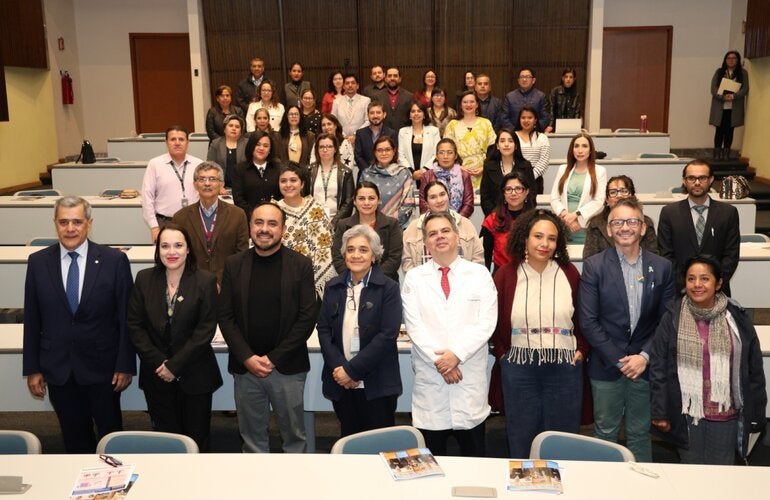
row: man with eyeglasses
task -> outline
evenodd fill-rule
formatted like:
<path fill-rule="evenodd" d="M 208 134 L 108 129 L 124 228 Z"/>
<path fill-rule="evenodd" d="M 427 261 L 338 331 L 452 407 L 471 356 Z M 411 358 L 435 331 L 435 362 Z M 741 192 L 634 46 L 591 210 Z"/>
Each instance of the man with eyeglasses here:
<path fill-rule="evenodd" d="M 648 367 L 652 341 L 656 327 L 674 293 L 672 267 L 669 260 L 642 249 L 640 242 L 646 231 L 642 206 L 636 199 L 620 199 L 609 212 L 606 230 L 613 240 L 615 246 L 584 260 L 579 297 L 579 315 L 581 331 L 591 346 L 588 369 L 593 394 L 595 435 L 604 440 L 616 442 L 624 415 L 627 445 L 639 462 L 652 462 L 650 430 L 651 423 Z"/>
<path fill-rule="evenodd" d="M 527 105 L 532 107 L 536 110 L 538 126 L 538 131 L 548 133 L 552 131 L 551 117 L 548 111 L 546 103 L 546 97 L 544 93 L 535 88 L 536 76 L 534 70 L 528 67 L 524 67 L 519 72 L 517 80 L 519 87 L 506 95 L 503 103 L 503 107 L 499 119 L 500 128 L 507 128 L 516 129 L 518 125 L 520 110 Z"/>
<path fill-rule="evenodd" d="M 228 202 L 219 199 L 219 194 L 224 182 L 224 175 L 222 167 L 213 161 L 205 161 L 196 167 L 194 173 L 194 185 L 199 197 L 199 201 L 178 211 L 173 218 L 173 222 L 186 229 L 191 239 L 191 250 L 195 256 L 198 269 L 206 270 L 216 275 L 220 286 L 226 257 L 248 249 L 248 225 L 244 211 Z"/>
<path fill-rule="evenodd" d="M 116 249 L 96 244 L 87 238 L 92 224 L 91 205 L 82 197 L 68 196 L 56 200 L 54 221 L 59 243 L 29 255 L 25 287 L 24 316 L 23 374 L 27 378 L 28 388 L 33 397 L 42 399 L 47 394 L 59 420 L 66 453 L 94 453 L 98 439 L 109 433 L 122 430 L 120 393 L 127 388 L 136 372 L 136 356 L 126 329 L 126 311 L 133 283 L 129 262 L 125 254 Z"/>
<path fill-rule="evenodd" d="M 686 262 L 691 258 L 700 254 L 708 254 L 720 261 L 723 273 L 722 278 L 723 282 L 721 290 L 729 297 L 730 293 L 729 282 L 739 263 L 740 245 L 739 215 L 737 209 L 732 205 L 712 199 L 708 193 L 714 180 L 711 165 L 704 160 L 696 159 L 687 164 L 683 171 L 683 190 L 688 194 L 687 199 L 664 206 L 659 217 L 658 244 L 660 255 L 673 261 L 677 290 L 681 291 L 684 286 L 683 270 Z"/>

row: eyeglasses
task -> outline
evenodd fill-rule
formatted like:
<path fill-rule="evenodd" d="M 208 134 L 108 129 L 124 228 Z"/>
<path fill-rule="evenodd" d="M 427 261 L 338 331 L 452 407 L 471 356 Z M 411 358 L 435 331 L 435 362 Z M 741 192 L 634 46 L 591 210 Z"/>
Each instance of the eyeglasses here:
<path fill-rule="evenodd" d="M 706 183 L 710 177 L 705 175 L 699 176 L 694 176 L 690 175 L 684 177 L 685 180 L 690 183 L 700 182 L 702 183 Z"/>
<path fill-rule="evenodd" d="M 629 218 L 627 219 L 615 219 L 608 221 L 608 225 L 609 225 L 615 228 L 621 228 L 625 223 L 631 228 L 635 228 L 640 226 L 644 222 L 637 218 Z"/>
<path fill-rule="evenodd" d="M 334 145 L 318 145 L 318 149 L 321 150 L 325 150 L 334 149 Z"/>
<path fill-rule="evenodd" d="M 509 186 L 504 188 L 504 192 L 505 194 L 509 194 L 514 193 L 519 194 L 523 193 L 526 189 L 525 187 L 521 186 Z"/>
<path fill-rule="evenodd" d="M 608 196 L 612 198 L 616 197 L 619 195 L 624 195 L 622 196 L 628 195 L 630 194 L 630 190 L 626 188 L 621 188 L 619 189 L 612 189 L 608 190 Z"/>
<path fill-rule="evenodd" d="M 440 156 L 448 156 L 455 155 L 455 151 L 453 150 L 438 150 L 436 154 Z"/>
<path fill-rule="evenodd" d="M 294 117 L 298 118 L 300 115 L 301 114 L 295 112 L 293 113 L 288 113 L 287 116 L 290 117 Z"/>
<path fill-rule="evenodd" d="M 392 150 L 394 149 L 389 147 L 387 148 L 378 148 L 374 151 L 377 153 L 386 153 L 394 151 Z"/>
<path fill-rule="evenodd" d="M 204 183 L 207 182 L 213 183 L 216 182 L 220 182 L 223 180 L 217 177 L 211 176 L 206 177 L 200 176 L 196 178 L 196 181 Z"/>
<path fill-rule="evenodd" d="M 523 80 L 531 79 L 534 77 L 531 75 L 519 75 L 518 79 Z"/>
<path fill-rule="evenodd" d="M 357 311 L 357 305 L 355 299 L 354 287 L 350 283 L 347 288 L 347 298 L 346 305 L 347 309 L 353 311 Z"/>
<path fill-rule="evenodd" d="M 110 455 L 100 454 L 99 457 L 100 459 L 109 465 L 113 467 L 117 467 L 123 465 L 122 461 Z"/>

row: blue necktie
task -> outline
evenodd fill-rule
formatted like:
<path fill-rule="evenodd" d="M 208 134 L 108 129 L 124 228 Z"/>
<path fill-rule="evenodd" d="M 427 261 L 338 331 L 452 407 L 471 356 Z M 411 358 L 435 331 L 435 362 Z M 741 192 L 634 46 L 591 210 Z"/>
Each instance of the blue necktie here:
<path fill-rule="evenodd" d="M 77 260 L 79 254 L 73 250 L 68 253 L 72 260 L 68 271 L 66 283 L 66 296 L 72 313 L 75 314 L 79 303 L 79 268 Z"/>

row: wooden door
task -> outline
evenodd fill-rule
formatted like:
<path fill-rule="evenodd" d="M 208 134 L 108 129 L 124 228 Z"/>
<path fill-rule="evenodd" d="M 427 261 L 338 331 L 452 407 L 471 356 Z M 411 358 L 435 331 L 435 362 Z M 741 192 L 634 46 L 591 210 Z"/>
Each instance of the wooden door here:
<path fill-rule="evenodd" d="M 672 26 L 653 26 L 651 27 L 616 27 L 604 29 L 603 42 L 601 104 L 601 127 L 614 129 L 621 128 L 640 128 L 640 115 L 646 114 L 648 118 L 648 130 L 654 132 L 668 132 L 668 120 L 671 62 Z"/>
<path fill-rule="evenodd" d="M 188 34 L 163 34 L 153 33 L 149 34 L 129 33 L 130 41 L 136 128 L 137 133 L 164 132 L 171 124 L 180 124 L 186 127 L 190 132 L 194 131 L 194 123 L 189 39 Z"/>

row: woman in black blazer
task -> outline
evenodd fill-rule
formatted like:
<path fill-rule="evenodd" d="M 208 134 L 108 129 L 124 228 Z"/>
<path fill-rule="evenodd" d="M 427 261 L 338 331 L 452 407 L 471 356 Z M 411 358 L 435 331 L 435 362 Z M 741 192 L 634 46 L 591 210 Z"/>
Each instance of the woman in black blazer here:
<path fill-rule="evenodd" d="M 369 225 L 360 224 L 346 231 L 341 239 L 347 271 L 329 281 L 326 286 L 317 328 L 324 364 L 322 375 L 323 395 L 332 401 L 335 412 L 340 420 L 342 436 L 373 429 L 395 425 L 395 413 L 398 397 L 402 391 L 396 340 L 401 326 L 402 308 L 398 284 L 384 275 L 376 263 L 382 257 L 383 251 L 379 236 Z"/>
<path fill-rule="evenodd" d="M 315 142 L 315 135 L 308 131 L 301 109 L 297 106 L 289 106 L 283 116 L 281 123 L 280 131 L 275 137 L 275 154 L 282 164 L 286 164 L 290 162 L 296 163 L 305 169 L 310 163 L 311 151 Z"/>
<path fill-rule="evenodd" d="M 485 216 L 493 212 L 502 200 L 502 191 L 501 186 L 503 177 L 514 169 L 525 170 L 534 182 L 531 163 L 522 156 L 518 135 L 511 129 L 502 129 L 498 134 L 494 150 L 488 152 L 488 158 L 484 164 L 480 189 L 481 207 Z M 537 206 L 536 198 L 537 194 L 536 190 L 531 190 L 530 195 L 531 208 Z"/>
<path fill-rule="evenodd" d="M 190 252 L 190 237 L 181 226 L 170 223 L 162 228 L 157 238 L 154 267 L 139 271 L 128 306 L 127 322 L 130 338 L 140 358 L 139 386 L 143 389 L 154 430 L 184 434 L 194 439 L 202 452 L 208 448 L 212 394 L 223 383 L 211 344 L 217 326 L 217 289 L 215 275 L 196 269 L 194 254 Z"/>

